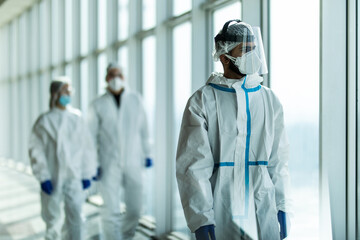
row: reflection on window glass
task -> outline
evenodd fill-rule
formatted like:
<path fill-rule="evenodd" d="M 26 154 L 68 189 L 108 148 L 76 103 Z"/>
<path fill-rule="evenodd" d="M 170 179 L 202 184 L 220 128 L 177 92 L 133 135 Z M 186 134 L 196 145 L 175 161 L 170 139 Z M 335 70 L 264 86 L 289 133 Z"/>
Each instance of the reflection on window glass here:
<path fill-rule="evenodd" d="M 187 101 L 190 96 L 191 92 L 191 24 L 187 22 L 174 28 L 173 33 L 173 80 L 174 112 L 175 116 L 174 149 L 176 149 L 180 128 L 182 117 Z M 176 182 L 176 180 L 174 180 L 175 207 L 173 220 L 174 224 L 173 229 L 180 232 L 189 233 L 185 219 Z"/>
<path fill-rule="evenodd" d="M 73 0 L 66 0 L 65 3 L 65 58 L 66 60 L 70 60 L 72 58 L 73 50 L 73 46 L 72 42 L 73 36 L 72 32 L 73 30 L 73 16 L 72 12 L 73 8 Z"/>
<path fill-rule="evenodd" d="M 86 114 L 88 105 L 89 103 L 89 68 L 88 59 L 85 59 L 81 61 L 80 69 L 81 73 L 81 80 L 80 78 L 81 84 L 81 88 L 79 92 L 81 92 L 80 104 L 81 110 L 82 110 L 84 114 Z"/>
<path fill-rule="evenodd" d="M 106 13 L 107 5 L 107 1 L 105 0 L 100 0 L 102 1 L 97 1 L 98 3 L 98 48 L 102 48 L 106 46 L 106 33 L 107 35 L 106 26 L 107 23 L 106 18 L 107 14 Z"/>
<path fill-rule="evenodd" d="M 149 134 L 151 141 L 151 146 L 153 146 L 155 122 L 155 113 L 156 89 L 155 70 L 156 67 L 155 62 L 155 49 L 156 45 L 154 36 L 150 36 L 143 40 L 142 49 L 143 59 L 142 57 L 143 75 L 143 99 L 144 105 L 147 115 L 149 130 Z M 147 215 L 154 216 L 153 206 L 154 180 L 154 171 L 152 167 L 145 172 L 144 180 L 146 184 L 147 188 L 144 192 L 145 196 L 144 197 L 145 201 L 144 202 L 145 206 L 144 213 Z"/>
<path fill-rule="evenodd" d="M 118 31 L 118 39 L 120 40 L 124 39 L 128 37 L 129 16 L 128 11 L 129 13 L 129 0 L 118 0 L 118 14 L 119 18 Z"/>
<path fill-rule="evenodd" d="M 106 76 L 106 72 L 107 60 L 106 53 L 103 53 L 98 56 L 98 89 L 97 91 L 98 95 L 103 95 L 101 94 L 105 93 L 106 87 L 106 82 L 105 80 Z"/>
<path fill-rule="evenodd" d="M 52 27 L 51 25 L 52 43 L 52 64 L 54 65 L 58 63 L 60 59 L 60 53 L 59 34 L 60 36 L 59 29 L 60 29 L 59 22 L 59 0 L 52 0 L 51 7 L 51 21 Z M 33 27 L 33 26 L 34 25 L 30 26 Z"/>
<path fill-rule="evenodd" d="M 189 11 L 191 9 L 191 5 L 192 1 L 190 0 L 173 0 L 173 14 L 176 15 L 180 15 L 185 12 Z"/>
<path fill-rule="evenodd" d="M 241 4 L 240 2 L 236 2 L 220 9 L 216 10 L 213 14 L 213 18 L 214 22 L 213 23 L 213 36 L 215 37 L 218 32 L 222 29 L 224 24 L 229 20 L 236 19 L 241 19 Z M 218 62 L 214 62 L 214 71 L 217 72 L 223 72 L 223 68 L 221 63 L 219 60 Z M 214 42 L 213 41 L 212 45 L 214 49 Z"/>
<path fill-rule="evenodd" d="M 306 0 L 301 2 L 282 0 L 273 0 L 271 4 L 271 87 L 283 103 L 286 127 L 290 145 L 290 157 L 289 166 L 292 183 L 294 214 L 291 225 L 291 239 L 319 239 L 319 147 L 319 49 L 319 0 Z M 312 38 L 298 38 L 298 32 L 306 32 Z M 306 77 L 294 73 L 299 72 L 299 66 L 306 71 Z M 306 18 L 302 17 L 306 11 Z"/>
<path fill-rule="evenodd" d="M 155 26 L 155 17 L 156 1 L 154 0 L 143 0 L 142 2 L 142 6 L 143 18 L 142 17 L 143 24 L 142 22 L 143 29 L 148 29 Z"/>
<path fill-rule="evenodd" d="M 89 0 L 81 0 L 81 8 L 80 6 L 81 12 L 81 20 L 80 18 L 81 24 L 81 55 L 84 55 L 88 53 L 89 49 L 89 28 L 89 19 L 88 15 L 89 9 Z"/>
<path fill-rule="evenodd" d="M 128 81 L 128 50 L 127 46 L 122 46 L 124 47 L 119 48 L 118 53 L 118 63 L 122 68 L 124 75 L 126 81 Z"/>

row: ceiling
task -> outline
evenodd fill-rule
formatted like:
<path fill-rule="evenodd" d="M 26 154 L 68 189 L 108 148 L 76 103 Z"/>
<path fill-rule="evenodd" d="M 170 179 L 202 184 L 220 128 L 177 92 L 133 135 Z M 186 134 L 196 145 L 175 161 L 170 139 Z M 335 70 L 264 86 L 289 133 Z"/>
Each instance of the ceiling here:
<path fill-rule="evenodd" d="M 27 9 L 35 3 L 39 1 L 37 0 L 0 0 L 0 27 L 13 19 L 18 16 Z"/>

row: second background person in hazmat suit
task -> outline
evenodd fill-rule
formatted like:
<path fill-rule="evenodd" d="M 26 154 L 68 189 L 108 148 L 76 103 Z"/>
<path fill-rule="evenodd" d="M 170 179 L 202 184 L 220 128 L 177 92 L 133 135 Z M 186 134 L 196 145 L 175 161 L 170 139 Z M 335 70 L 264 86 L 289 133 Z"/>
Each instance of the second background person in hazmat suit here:
<path fill-rule="evenodd" d="M 263 49 L 260 30 L 238 20 L 225 22 L 223 28 L 215 38 L 215 47 L 214 60 L 221 60 L 225 73 L 213 73 L 203 87 L 198 90 L 190 97 L 184 112 L 178 144 L 176 166 L 176 174 L 182 203 L 188 226 L 198 240 L 216 239 L 221 240 L 260 239 L 265 240 L 276 240 L 285 238 L 287 229 L 286 224 L 290 201 L 289 197 L 288 146 L 285 130 L 282 105 L 271 89 L 260 85 L 262 78 L 259 74 L 267 74 L 267 69 Z"/>
<path fill-rule="evenodd" d="M 104 204 L 101 214 L 103 230 L 105 240 L 132 239 L 140 216 L 142 205 L 142 170 L 145 166 L 149 167 L 152 163 L 150 156 L 150 150 L 146 116 L 141 97 L 136 93 L 130 90 L 124 79 L 120 66 L 116 63 L 110 63 L 107 68 L 106 80 L 108 85 L 106 93 L 93 101 L 89 109 L 88 118 L 89 125 L 97 146 L 98 155 L 100 184 L 99 188 Z M 121 215 L 119 204 L 121 199 L 126 203 L 126 212 L 124 216 Z M 120 195 L 122 187 L 123 196 Z"/>
<path fill-rule="evenodd" d="M 80 111 L 69 106 L 70 100 L 70 80 L 66 77 L 58 77 L 51 83 L 50 90 L 50 110 L 39 117 L 34 125 L 30 136 L 29 149 L 29 153 L 33 174 L 41 184 L 41 214 L 42 218 L 46 224 L 46 234 L 45 239 L 49 240 L 66 239 L 84 239 L 83 232 L 82 208 L 85 198 L 85 194 L 83 190 L 89 187 L 91 183 L 90 180 L 96 173 L 96 154 L 94 145 L 86 125 L 81 116 Z M 60 231 L 61 225 L 61 208 L 64 200 L 65 220 L 61 235 Z"/>

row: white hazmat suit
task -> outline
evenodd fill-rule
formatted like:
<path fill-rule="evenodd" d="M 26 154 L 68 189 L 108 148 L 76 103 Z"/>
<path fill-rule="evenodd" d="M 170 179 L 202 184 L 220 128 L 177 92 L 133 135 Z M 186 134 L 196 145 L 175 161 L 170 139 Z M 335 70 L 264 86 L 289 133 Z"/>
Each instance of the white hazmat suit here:
<path fill-rule="evenodd" d="M 150 155 L 150 151 L 148 133 L 146 116 L 140 96 L 126 87 L 120 97 L 120 107 L 117 106 L 114 96 L 108 92 L 93 101 L 89 109 L 88 117 L 89 125 L 97 146 L 99 164 L 102 170 L 99 189 L 104 201 L 104 205 L 101 213 L 105 240 L 130 239 L 134 236 L 136 227 L 139 221 L 142 204 L 142 169 L 144 168 L 145 160 Z M 121 198 L 126 203 L 126 212 L 124 216 L 121 215 L 119 206 Z M 122 190 L 124 196 L 120 196 Z"/>
<path fill-rule="evenodd" d="M 215 224 L 215 232 L 217 240 L 262 239 L 280 239 L 277 212 L 281 210 L 289 213 L 289 204 L 287 190 L 289 186 L 288 161 L 288 145 L 285 132 L 282 106 L 277 98 L 271 90 L 260 85 L 262 79 L 258 74 L 248 75 L 240 79 L 228 79 L 219 73 L 213 73 L 205 86 L 196 91 L 189 100 L 184 112 L 177 151 L 176 174 L 182 203 L 189 229 L 193 232 L 202 226 Z"/>
<path fill-rule="evenodd" d="M 29 146 L 29 154 L 33 173 L 40 182 L 51 180 L 54 188 L 53 192 L 49 195 L 41 191 L 42 217 L 46 224 L 47 230 L 46 239 L 60 239 L 61 209 L 61 204 L 64 199 L 65 205 L 65 223 L 63 227 L 63 239 L 83 239 L 82 230 L 82 223 L 81 208 L 84 201 L 84 194 L 82 184 L 82 179 L 91 179 L 96 173 L 96 153 L 90 134 L 82 118 L 79 110 L 69 107 L 64 110 L 54 107 L 51 110 L 41 115 L 37 120 L 32 130 Z"/>

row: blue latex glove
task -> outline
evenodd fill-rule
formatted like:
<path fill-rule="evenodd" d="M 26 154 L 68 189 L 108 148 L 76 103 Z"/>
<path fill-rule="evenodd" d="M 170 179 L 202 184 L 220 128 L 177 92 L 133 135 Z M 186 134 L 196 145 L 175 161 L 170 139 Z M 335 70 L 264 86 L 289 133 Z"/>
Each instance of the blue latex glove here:
<path fill-rule="evenodd" d="M 82 181 L 83 189 L 86 189 L 90 187 L 91 183 L 92 182 L 88 179 L 83 179 Z"/>
<path fill-rule="evenodd" d="M 214 225 L 206 225 L 201 227 L 195 231 L 195 235 L 197 240 L 216 240 L 215 236 Z"/>
<path fill-rule="evenodd" d="M 47 180 L 41 183 L 41 187 L 42 191 L 49 195 L 51 195 L 51 194 L 53 190 L 52 182 L 49 180 Z"/>
<path fill-rule="evenodd" d="M 287 237 L 288 236 L 287 225 L 287 219 L 288 217 L 286 213 L 280 210 L 277 215 L 279 224 L 280 224 L 280 235 L 281 239 L 283 239 Z"/>
<path fill-rule="evenodd" d="M 100 167 L 98 167 L 97 170 L 96 177 L 95 175 L 92 179 L 95 181 L 99 181 L 101 179 L 102 171 Z"/>
<path fill-rule="evenodd" d="M 148 168 L 152 167 L 153 163 L 152 159 L 150 158 L 146 158 L 145 165 L 146 168 Z"/>

